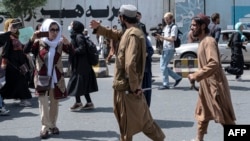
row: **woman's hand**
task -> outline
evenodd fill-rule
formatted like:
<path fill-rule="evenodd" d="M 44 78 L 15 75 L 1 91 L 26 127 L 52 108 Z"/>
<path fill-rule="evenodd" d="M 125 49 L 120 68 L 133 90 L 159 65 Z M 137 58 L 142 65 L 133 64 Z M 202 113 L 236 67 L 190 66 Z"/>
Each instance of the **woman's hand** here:
<path fill-rule="evenodd" d="M 35 31 L 31 38 L 31 42 L 32 40 L 33 42 L 38 38 L 37 35 L 40 31 Z"/>

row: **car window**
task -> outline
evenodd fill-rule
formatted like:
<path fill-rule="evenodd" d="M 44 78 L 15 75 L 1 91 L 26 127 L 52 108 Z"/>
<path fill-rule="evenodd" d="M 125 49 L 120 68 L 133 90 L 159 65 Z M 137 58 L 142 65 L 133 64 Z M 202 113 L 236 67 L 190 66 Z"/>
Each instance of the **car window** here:
<path fill-rule="evenodd" d="M 250 33 L 243 33 L 247 39 L 249 44 L 250 41 Z"/>
<path fill-rule="evenodd" d="M 225 33 L 222 33 L 220 37 L 219 43 L 222 44 L 227 44 L 227 43 L 229 40 L 232 34 L 232 32 L 229 33 L 229 32 Z"/>
<path fill-rule="evenodd" d="M 222 33 L 220 37 L 219 43 L 223 44 L 227 44 L 232 34 L 232 32 L 225 32 L 227 33 Z M 243 32 L 243 33 L 247 39 L 250 44 L 250 33 L 248 32 Z"/>

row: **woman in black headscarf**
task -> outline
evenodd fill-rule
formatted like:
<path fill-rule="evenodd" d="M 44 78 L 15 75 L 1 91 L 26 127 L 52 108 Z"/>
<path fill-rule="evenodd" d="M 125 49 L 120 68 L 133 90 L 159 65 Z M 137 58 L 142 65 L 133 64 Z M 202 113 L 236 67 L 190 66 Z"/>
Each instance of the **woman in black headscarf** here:
<path fill-rule="evenodd" d="M 78 111 L 82 109 L 92 109 L 94 108 L 94 104 L 93 104 L 89 94 L 92 92 L 94 92 L 98 91 L 98 87 L 96 77 L 93 69 L 91 64 L 88 62 L 90 62 L 87 54 L 87 50 L 86 39 L 83 33 L 84 29 L 84 26 L 81 22 L 77 21 L 73 21 L 69 27 L 68 28 L 71 34 L 71 43 L 74 47 L 75 51 L 74 55 L 70 55 L 69 57 L 69 61 L 71 68 L 71 74 L 72 72 L 67 88 L 68 94 L 71 95 L 75 96 L 76 101 L 74 105 L 69 109 L 72 111 Z M 86 99 L 87 102 L 85 106 L 82 104 L 80 96 L 81 96 L 84 95 Z"/>

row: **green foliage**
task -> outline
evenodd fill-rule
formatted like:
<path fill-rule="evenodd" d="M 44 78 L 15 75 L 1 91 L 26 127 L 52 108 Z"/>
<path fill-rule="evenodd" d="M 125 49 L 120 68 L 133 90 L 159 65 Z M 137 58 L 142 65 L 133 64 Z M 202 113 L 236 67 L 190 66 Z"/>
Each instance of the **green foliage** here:
<path fill-rule="evenodd" d="M 47 0 L 2 0 L 2 3 L 5 8 L 6 12 L 8 12 L 11 16 L 12 17 L 21 17 L 22 20 L 24 16 L 29 14 L 33 15 L 34 13 L 35 8 L 42 6 L 44 6 L 47 2 Z"/>

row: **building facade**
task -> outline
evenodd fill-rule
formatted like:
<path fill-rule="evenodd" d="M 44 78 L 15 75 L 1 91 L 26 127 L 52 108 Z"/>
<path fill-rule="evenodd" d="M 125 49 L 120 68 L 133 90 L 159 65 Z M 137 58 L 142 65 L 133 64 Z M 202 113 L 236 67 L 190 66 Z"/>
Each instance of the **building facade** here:
<path fill-rule="evenodd" d="M 93 32 L 89 28 L 89 24 L 92 19 L 94 19 L 102 21 L 102 25 L 112 27 L 114 24 L 119 26 L 118 17 L 117 18 L 120 5 L 125 4 L 131 4 L 135 5 L 142 14 L 141 22 L 145 23 L 149 34 L 151 33 L 149 29 L 158 25 L 158 23 L 161 23 L 163 16 L 165 12 L 170 11 L 175 14 L 175 19 L 176 23 L 182 32 L 185 34 L 181 37 L 184 44 L 186 41 L 186 36 L 189 30 L 191 19 L 194 16 L 199 13 L 204 13 L 209 16 L 213 14 L 211 13 L 217 12 L 221 14 L 221 25 L 222 29 L 232 28 L 235 23 L 239 21 L 244 22 L 246 26 L 250 29 L 250 1 L 244 0 L 177 0 L 48 0 L 47 4 L 44 6 L 36 9 L 36 15 L 34 16 L 26 15 L 24 23 L 26 27 L 30 26 L 34 28 L 37 24 L 42 22 L 45 18 L 52 18 L 58 21 L 62 25 L 63 29 L 63 34 L 67 37 L 69 37 L 69 32 L 66 30 L 71 21 L 76 20 L 83 22 L 85 26 L 89 31 L 89 33 Z M 6 17 L 0 14 L 0 23 L 3 31 L 3 24 Z M 90 34 L 92 39 L 95 40 L 95 36 Z M 154 45 L 154 41 L 152 38 L 153 43 Z"/>

